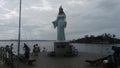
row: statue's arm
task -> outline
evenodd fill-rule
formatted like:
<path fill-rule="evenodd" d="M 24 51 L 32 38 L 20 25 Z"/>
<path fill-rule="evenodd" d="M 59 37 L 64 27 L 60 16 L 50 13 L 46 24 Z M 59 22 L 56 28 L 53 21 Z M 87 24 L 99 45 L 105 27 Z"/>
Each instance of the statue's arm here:
<path fill-rule="evenodd" d="M 66 20 L 65 22 L 65 26 L 64 26 L 66 29 L 67 24 Z"/>
<path fill-rule="evenodd" d="M 56 28 L 57 24 L 56 25 L 56 21 L 51 22 L 53 23 L 54 28 Z"/>

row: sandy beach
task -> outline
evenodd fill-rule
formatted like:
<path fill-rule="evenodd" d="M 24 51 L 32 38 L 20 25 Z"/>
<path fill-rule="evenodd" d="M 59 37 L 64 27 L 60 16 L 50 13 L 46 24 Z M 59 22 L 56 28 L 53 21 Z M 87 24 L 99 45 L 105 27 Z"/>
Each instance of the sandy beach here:
<path fill-rule="evenodd" d="M 19 68 L 103 68 L 102 65 L 92 66 L 84 61 L 87 59 L 90 60 L 88 59 L 92 60 L 93 58 L 93 60 L 99 58 L 104 57 L 101 55 L 88 53 L 80 52 L 78 56 L 74 57 L 51 57 L 47 56 L 47 53 L 40 53 L 39 56 L 33 56 L 33 59 L 34 57 L 37 61 L 34 63 L 32 64 L 34 65 L 29 65 L 21 63 L 20 62 Z M 0 64 L 0 68 L 7 68 L 9 67 L 3 64 Z"/>

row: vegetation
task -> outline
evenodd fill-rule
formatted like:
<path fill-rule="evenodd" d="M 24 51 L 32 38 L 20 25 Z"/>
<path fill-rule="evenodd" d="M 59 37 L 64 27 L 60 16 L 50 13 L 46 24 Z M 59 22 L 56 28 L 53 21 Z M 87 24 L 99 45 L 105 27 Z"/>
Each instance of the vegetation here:
<path fill-rule="evenodd" d="M 75 43 L 83 43 L 96 44 L 111 44 L 116 43 L 116 44 L 120 43 L 120 39 L 114 38 L 117 36 L 115 34 L 105 33 L 104 34 L 96 36 L 92 35 L 89 36 L 87 35 L 86 34 L 84 38 L 80 38 L 75 40 L 71 40 L 70 42 Z"/>

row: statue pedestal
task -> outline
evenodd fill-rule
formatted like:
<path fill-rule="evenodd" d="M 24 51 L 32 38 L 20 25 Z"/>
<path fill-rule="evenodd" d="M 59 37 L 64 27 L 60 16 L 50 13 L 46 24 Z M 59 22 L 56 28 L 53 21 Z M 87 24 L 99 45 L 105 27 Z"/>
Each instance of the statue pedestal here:
<path fill-rule="evenodd" d="M 78 50 L 76 49 L 75 48 L 72 44 L 71 46 L 69 42 L 54 42 L 54 51 L 49 53 L 48 56 L 60 56 L 58 57 L 63 56 L 69 56 L 67 57 L 72 56 L 77 56 L 78 54 Z"/>
<path fill-rule="evenodd" d="M 69 42 L 54 42 L 54 46 L 55 56 L 65 56 L 67 52 L 69 52 L 70 51 Z"/>

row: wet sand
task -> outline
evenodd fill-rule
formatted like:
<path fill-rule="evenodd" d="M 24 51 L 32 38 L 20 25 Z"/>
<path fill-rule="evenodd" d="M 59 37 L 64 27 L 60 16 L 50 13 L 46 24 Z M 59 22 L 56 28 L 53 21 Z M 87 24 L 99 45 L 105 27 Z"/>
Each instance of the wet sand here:
<path fill-rule="evenodd" d="M 93 58 L 93 60 L 104 56 L 101 55 L 88 53 L 80 52 L 78 56 L 72 57 L 48 57 L 46 53 L 41 53 L 39 54 L 41 55 L 32 57 L 35 58 L 37 60 L 34 64 L 33 62 L 33 65 L 29 65 L 21 63 L 20 62 L 19 68 L 103 68 L 102 65 L 92 66 L 84 61 L 87 59 L 88 59 L 92 60 Z M 0 64 L 0 68 L 7 68 L 9 67 L 3 64 Z"/>

